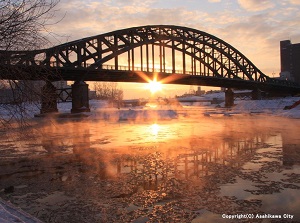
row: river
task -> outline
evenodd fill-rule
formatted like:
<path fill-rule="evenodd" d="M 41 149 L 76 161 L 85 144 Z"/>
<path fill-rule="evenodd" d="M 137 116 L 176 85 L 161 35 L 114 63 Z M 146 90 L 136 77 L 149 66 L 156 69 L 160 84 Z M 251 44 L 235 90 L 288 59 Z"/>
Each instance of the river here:
<path fill-rule="evenodd" d="M 209 116 L 204 116 L 201 108 L 193 109 L 187 108 L 175 119 L 120 120 L 84 117 L 80 118 L 34 118 L 31 126 L 19 131 L 2 132 L 0 148 L 0 197 L 16 206 L 45 222 L 191 222 L 195 223 L 206 222 L 265 222 L 300 221 L 299 207 L 300 201 L 300 120 L 275 117 L 259 114 L 236 114 L 229 116 L 215 113 Z"/>

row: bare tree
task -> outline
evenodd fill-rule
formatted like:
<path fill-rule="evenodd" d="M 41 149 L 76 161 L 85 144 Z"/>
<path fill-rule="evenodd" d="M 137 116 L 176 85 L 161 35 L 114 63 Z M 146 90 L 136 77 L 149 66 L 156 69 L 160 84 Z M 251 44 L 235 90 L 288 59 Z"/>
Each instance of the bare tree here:
<path fill-rule="evenodd" d="M 54 16 L 55 11 L 54 7 L 58 4 L 59 0 L 0 0 L 0 50 L 30 50 L 35 49 L 49 42 L 48 41 L 44 34 L 48 33 L 46 28 L 50 25 L 49 22 Z"/>
<path fill-rule="evenodd" d="M 109 100 L 113 102 L 120 102 L 123 98 L 123 91 L 120 87 L 119 89 L 118 83 L 114 82 L 96 82 L 95 81 L 94 86 L 96 93 L 96 98 L 98 99 Z"/>
<path fill-rule="evenodd" d="M 59 2 L 59 0 L 0 0 L 0 50 L 4 56 L 6 54 L 2 52 L 26 50 L 32 50 L 43 47 L 50 43 L 46 37 L 48 33 L 47 29 L 55 14 L 55 8 Z M 16 119 L 23 123 L 25 115 L 27 110 L 23 102 L 28 101 L 32 102 L 36 100 L 40 91 L 38 88 L 33 87 L 32 83 L 27 81 L 9 80 L 3 80 L 0 69 L 0 81 L 2 88 L 2 92 L 4 88 L 8 97 L 6 103 L 0 102 L 0 127 L 7 126 L 12 120 Z M 9 67 L 10 71 L 15 68 Z M 43 81 L 48 81 L 45 77 Z M 23 72 L 18 70 L 19 73 Z"/>

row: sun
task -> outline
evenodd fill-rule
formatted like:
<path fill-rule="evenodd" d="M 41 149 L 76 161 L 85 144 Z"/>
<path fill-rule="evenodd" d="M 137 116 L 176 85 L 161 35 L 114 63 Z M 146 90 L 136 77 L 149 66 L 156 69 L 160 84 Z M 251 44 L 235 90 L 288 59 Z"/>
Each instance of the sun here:
<path fill-rule="evenodd" d="M 162 90 L 162 84 L 154 79 L 154 80 L 149 82 L 147 85 L 147 90 L 148 88 L 153 95 L 155 93 Z"/>

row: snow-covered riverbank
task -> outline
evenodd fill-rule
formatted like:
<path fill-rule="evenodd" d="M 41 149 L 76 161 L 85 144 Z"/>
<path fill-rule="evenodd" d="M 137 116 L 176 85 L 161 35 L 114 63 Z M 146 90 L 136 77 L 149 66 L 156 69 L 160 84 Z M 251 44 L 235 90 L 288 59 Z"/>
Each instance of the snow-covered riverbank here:
<path fill-rule="evenodd" d="M 187 112 L 190 110 L 199 110 L 203 115 L 208 116 L 215 114 L 230 116 L 237 114 L 265 114 L 290 118 L 300 118 L 300 105 L 294 107 L 290 109 L 285 109 L 286 107 L 294 105 L 298 101 L 300 100 L 300 97 L 291 97 L 263 100 L 235 100 L 235 105 L 231 108 L 224 108 L 224 102 L 217 104 L 212 104 L 209 102 L 200 102 L 202 101 L 216 99 L 220 101 L 224 99 L 224 93 L 217 93 L 213 94 L 209 94 L 201 97 L 194 96 L 185 98 L 185 102 L 181 102 L 176 104 L 168 104 L 153 106 L 154 105 L 149 106 L 129 107 L 117 109 L 118 108 L 111 107 L 107 101 L 95 100 L 90 100 L 90 106 L 91 112 L 85 114 L 92 119 L 104 119 L 117 121 L 130 120 L 148 120 L 153 118 L 158 119 L 174 119 Z M 0 118 L 9 119 L 13 116 L 18 118 L 20 115 L 17 111 L 22 109 L 22 108 L 10 107 L 0 107 Z M 25 108 L 22 112 L 22 117 L 31 118 L 40 113 L 38 105 L 29 104 L 24 107 Z M 66 114 L 70 113 L 72 104 L 68 102 L 66 103 L 58 103 L 58 108 L 59 114 Z"/>

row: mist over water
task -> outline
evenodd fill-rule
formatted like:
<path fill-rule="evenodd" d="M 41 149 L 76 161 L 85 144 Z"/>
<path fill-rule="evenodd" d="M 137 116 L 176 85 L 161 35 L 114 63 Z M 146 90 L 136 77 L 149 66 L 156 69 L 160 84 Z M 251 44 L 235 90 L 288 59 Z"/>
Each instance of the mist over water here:
<path fill-rule="evenodd" d="M 221 214 L 289 214 L 294 215 L 293 220 L 300 221 L 300 216 L 297 211 L 300 204 L 296 197 L 300 195 L 300 149 L 299 127 L 300 120 L 271 117 L 263 115 L 235 115 L 228 117 L 216 114 L 206 118 L 198 108 L 183 111 L 177 110 L 178 117 L 166 120 L 156 116 L 146 116 L 131 116 L 140 117 L 125 120 L 114 118 L 105 119 L 100 114 L 97 118 L 65 119 L 37 119 L 32 129 L 28 129 L 27 134 L 17 134 L 12 137 L 1 139 L 0 197 L 9 200 L 29 213 L 46 222 L 216 222 L 229 221 Z M 263 222 L 264 219 L 242 219 L 242 221 Z M 13 192 L 7 192 L 10 186 L 14 188 Z M 28 137 L 29 132 L 33 137 Z"/>

